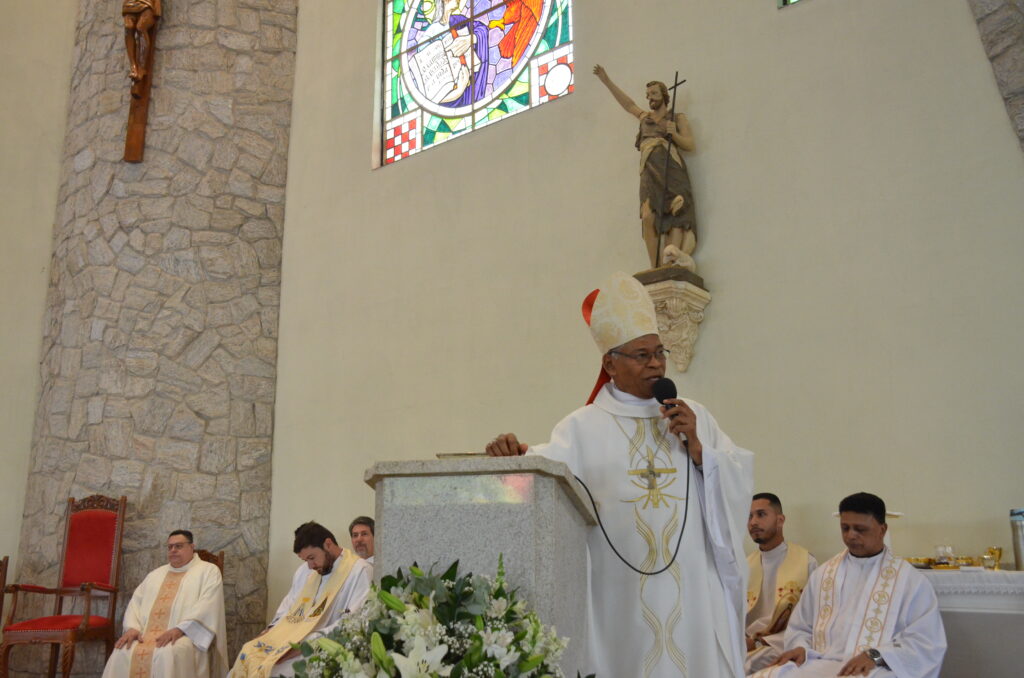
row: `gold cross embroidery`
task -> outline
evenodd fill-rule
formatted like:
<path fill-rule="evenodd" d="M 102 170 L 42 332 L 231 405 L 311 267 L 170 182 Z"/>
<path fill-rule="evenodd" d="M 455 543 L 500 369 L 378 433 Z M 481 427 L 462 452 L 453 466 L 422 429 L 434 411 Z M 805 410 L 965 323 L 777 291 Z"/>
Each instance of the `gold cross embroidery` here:
<path fill-rule="evenodd" d="M 152 650 L 146 646 L 138 649 L 136 653 L 137 663 L 133 678 L 147 678 L 150 674 L 150 657 L 152 654 Z"/>
<path fill-rule="evenodd" d="M 682 500 L 676 496 L 668 494 L 662 491 L 676 481 L 675 477 L 667 478 L 665 482 L 659 485 L 658 481 L 665 475 L 677 473 L 676 467 L 656 467 L 657 460 L 654 450 L 648 447 L 646 451 L 646 465 L 642 468 L 628 470 L 629 475 L 642 479 L 646 482 L 631 481 L 635 486 L 646 491 L 646 493 L 634 499 L 626 500 L 631 503 L 643 501 L 643 508 L 650 506 L 657 508 L 663 505 L 668 506 L 667 499 Z"/>

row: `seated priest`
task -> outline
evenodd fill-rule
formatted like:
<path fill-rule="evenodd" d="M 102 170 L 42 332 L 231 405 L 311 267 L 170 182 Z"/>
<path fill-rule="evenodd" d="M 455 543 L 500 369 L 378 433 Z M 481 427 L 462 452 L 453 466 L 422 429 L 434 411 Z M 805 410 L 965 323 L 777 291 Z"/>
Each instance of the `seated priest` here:
<path fill-rule="evenodd" d="M 839 506 L 842 537 L 847 548 L 815 570 L 790 619 L 785 635 L 785 650 L 774 666 L 753 674 L 759 678 L 808 678 L 869 675 L 875 678 L 938 678 L 946 648 L 946 640 L 936 596 L 929 582 L 906 561 L 894 555 L 883 543 L 886 527 L 884 501 L 877 496 L 863 492 L 845 497 Z"/>
<path fill-rule="evenodd" d="M 350 523 L 349 532 L 353 550 L 362 558 L 372 565 L 374 561 L 375 548 L 374 544 L 375 532 L 375 523 L 374 519 L 367 516 L 359 516 Z"/>
<path fill-rule="evenodd" d="M 117 641 L 103 673 L 103 678 L 220 678 L 227 669 L 225 611 L 221 573 L 217 566 L 202 560 L 195 553 L 192 533 L 187 530 L 174 530 L 167 539 L 167 564 L 149 573 L 135 591 L 125 612 L 122 635 Z"/>
<path fill-rule="evenodd" d="M 290 590 L 278 608 L 269 626 L 254 639 L 244 645 L 227 678 L 289 677 L 294 675 L 293 665 L 302 655 L 290 645 L 325 637 L 335 628 L 345 614 L 359 609 L 369 592 L 372 575 L 372 566 L 352 551 L 341 548 L 330 530 L 315 522 L 308 522 L 296 528 L 293 551 L 303 562 L 295 572 Z"/>
<path fill-rule="evenodd" d="M 817 566 L 817 561 L 804 547 L 784 540 L 783 525 L 786 520 L 779 497 L 771 492 L 754 494 L 748 520 L 748 533 L 759 548 L 747 556 L 750 575 L 747 588 L 746 641 L 747 651 L 745 673 L 749 674 L 773 664 L 783 651 L 784 632 L 790 615 L 811 573 Z"/>

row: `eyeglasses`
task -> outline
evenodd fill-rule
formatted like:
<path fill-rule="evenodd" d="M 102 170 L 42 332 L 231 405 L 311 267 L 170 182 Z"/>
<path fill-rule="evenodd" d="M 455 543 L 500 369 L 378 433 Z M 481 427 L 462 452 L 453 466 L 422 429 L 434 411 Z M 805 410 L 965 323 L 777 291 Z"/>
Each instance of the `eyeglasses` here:
<path fill-rule="evenodd" d="M 632 360 L 642 365 L 648 364 L 653 358 L 658 362 L 665 362 L 670 352 L 668 349 L 660 348 L 653 352 L 641 351 L 632 354 L 614 350 L 609 351 L 609 353 L 621 356 Z"/>
<path fill-rule="evenodd" d="M 179 543 L 168 543 L 167 546 L 168 551 L 177 551 L 185 549 L 187 546 L 191 546 L 193 544 L 190 542 L 183 542 Z"/>

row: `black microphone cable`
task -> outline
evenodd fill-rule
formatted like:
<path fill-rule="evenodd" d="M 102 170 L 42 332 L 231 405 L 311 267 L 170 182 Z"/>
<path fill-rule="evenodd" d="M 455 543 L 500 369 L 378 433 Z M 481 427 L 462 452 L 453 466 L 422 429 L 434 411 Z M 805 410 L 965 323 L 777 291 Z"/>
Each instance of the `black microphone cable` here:
<path fill-rule="evenodd" d="M 689 507 L 691 499 L 690 492 L 690 477 L 692 461 L 687 458 L 687 495 L 682 524 L 672 557 L 665 566 L 657 570 L 645 571 L 636 567 L 623 557 L 613 544 L 605 528 L 591 491 L 581 479 L 574 474 L 575 478 L 585 490 L 591 503 L 600 528 L 605 539 L 614 554 L 629 568 L 640 575 L 652 576 L 660 574 L 669 569 L 675 561 L 679 551 L 687 520 Z"/>

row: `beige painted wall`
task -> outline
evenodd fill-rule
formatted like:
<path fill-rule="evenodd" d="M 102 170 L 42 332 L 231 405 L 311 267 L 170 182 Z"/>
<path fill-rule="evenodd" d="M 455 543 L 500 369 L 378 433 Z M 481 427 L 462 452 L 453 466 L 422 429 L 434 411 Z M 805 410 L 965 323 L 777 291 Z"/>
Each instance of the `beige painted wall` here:
<path fill-rule="evenodd" d="M 758 453 L 756 488 L 780 493 L 789 511 L 789 535 L 825 558 L 841 546 L 832 512 L 839 498 L 858 489 L 875 491 L 909 516 L 895 526 L 895 546 L 905 554 L 926 553 L 945 541 L 970 554 L 1008 541 L 1007 508 L 1024 505 L 1021 401 L 1024 268 L 1024 161 L 964 0 L 813 0 L 779 12 L 772 0 L 649 1 L 628 12 L 612 3 L 576 2 L 577 90 L 574 95 L 391 167 L 370 171 L 377 3 L 355 3 L 338 13 L 333 0 L 303 0 L 288 187 L 271 537 L 270 599 L 275 606 L 296 563 L 290 552 L 291 529 L 313 517 L 343 533 L 349 519 L 374 507 L 362 472 L 376 460 L 427 458 L 438 452 L 475 450 L 498 431 L 513 430 L 529 441 L 544 441 L 557 419 L 583 402 L 599 363 L 577 309 L 583 296 L 614 269 L 639 270 L 645 262 L 637 232 L 635 126 L 589 72 L 596 61 L 638 98 L 644 81 L 680 70 L 688 80 L 683 98 L 700 146 L 691 160 L 702 232 L 697 261 L 713 295 L 691 371 L 679 379 L 682 392 L 706 403 L 736 441 Z"/>
<path fill-rule="evenodd" d="M 44 306 L 69 86 L 77 0 L 60 0 L 44 3 L 27 0 L 8 0 L 0 4 L 0 125 L 0 223 L 3 244 L 0 249 L 0 333 L 0 457 L 0 516 L 4 516 L 4 527 L 0 531 L 0 556 L 9 555 L 16 560 L 35 407 L 39 389 L 38 367 Z"/>

